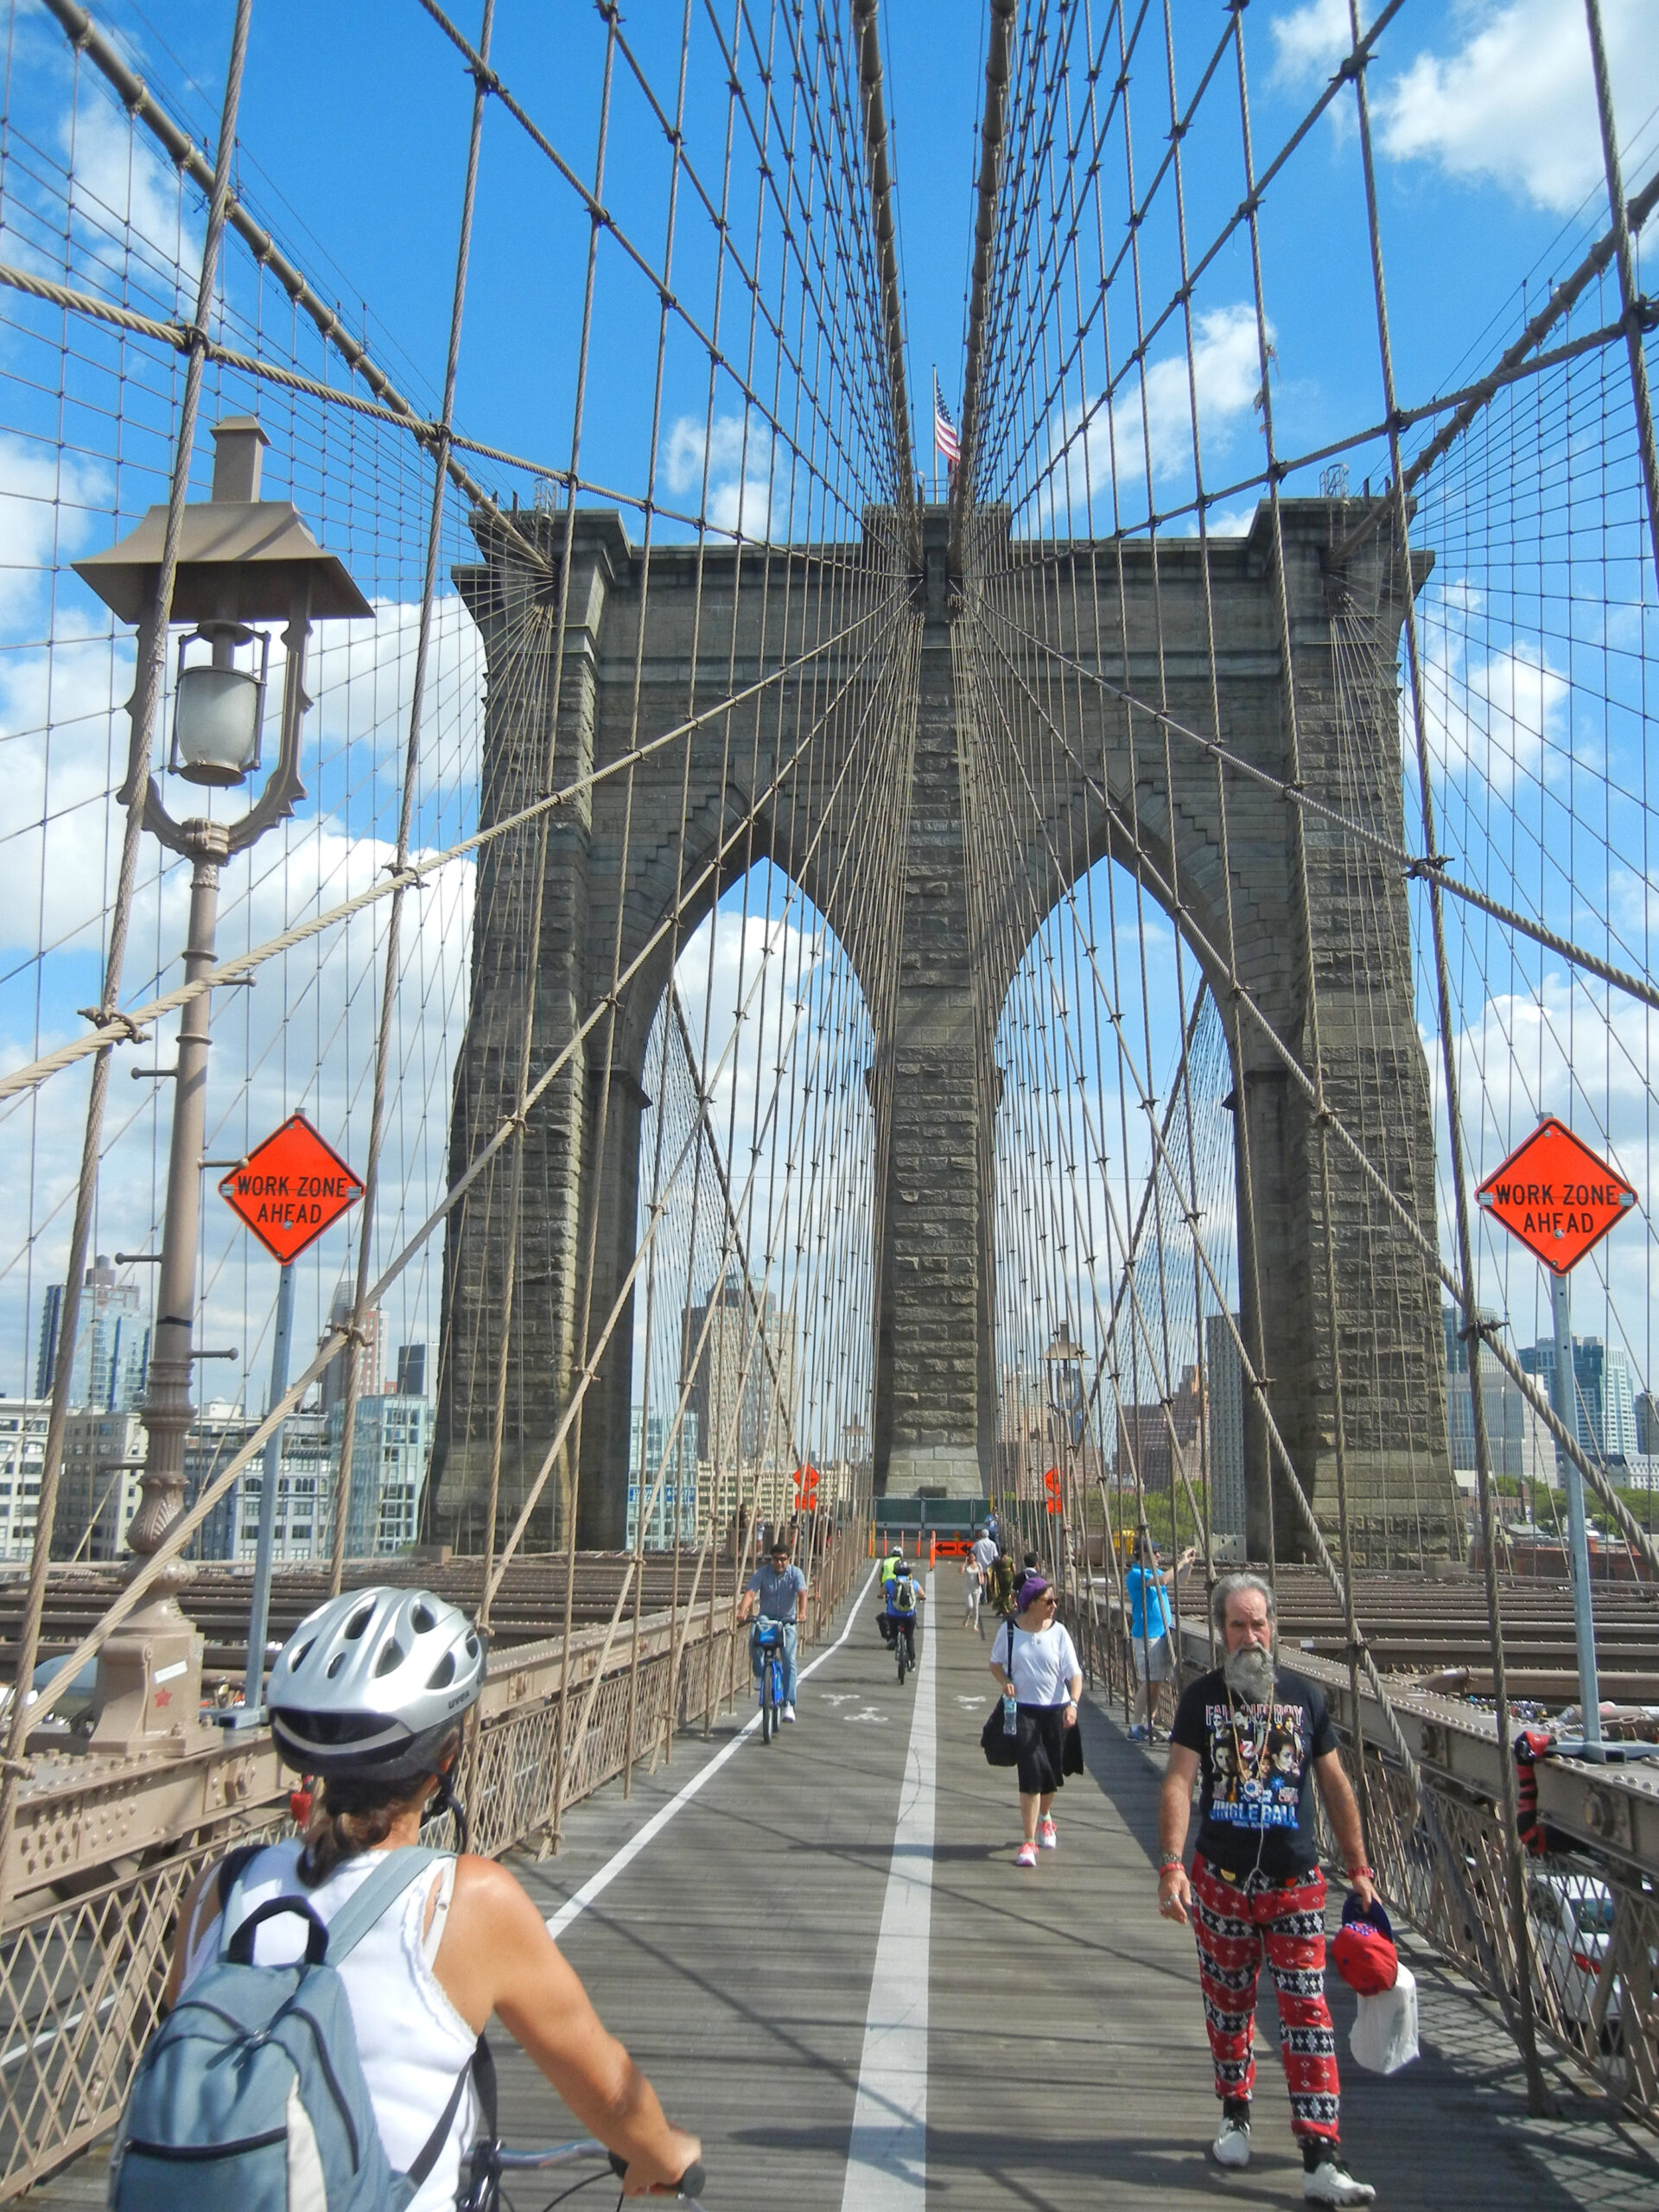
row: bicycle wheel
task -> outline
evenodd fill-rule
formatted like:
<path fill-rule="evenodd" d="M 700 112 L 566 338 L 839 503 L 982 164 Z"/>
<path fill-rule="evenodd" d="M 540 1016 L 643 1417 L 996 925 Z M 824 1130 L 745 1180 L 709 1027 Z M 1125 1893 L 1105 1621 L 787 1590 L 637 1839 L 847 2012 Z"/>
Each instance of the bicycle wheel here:
<path fill-rule="evenodd" d="M 895 1637 L 894 1640 L 897 1660 L 897 1677 L 899 1684 L 902 1686 L 905 1681 L 909 1661 L 907 1640 L 901 1630 Z"/>
<path fill-rule="evenodd" d="M 773 1667 L 771 1656 L 763 1655 L 761 1671 L 760 1691 L 762 1738 L 764 1743 L 771 1743 L 777 1728 Z"/>

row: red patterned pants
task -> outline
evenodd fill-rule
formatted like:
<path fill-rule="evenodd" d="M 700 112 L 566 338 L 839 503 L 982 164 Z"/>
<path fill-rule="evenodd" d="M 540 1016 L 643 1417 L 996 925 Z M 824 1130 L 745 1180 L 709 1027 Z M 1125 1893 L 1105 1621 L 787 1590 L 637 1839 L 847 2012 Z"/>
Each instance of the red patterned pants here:
<path fill-rule="evenodd" d="M 1192 1866 L 1195 1926 L 1208 2032 L 1214 2061 L 1218 2098 L 1249 2099 L 1255 2078 L 1253 2049 L 1258 1975 L 1264 1955 L 1276 1986 L 1281 2022 L 1281 2049 L 1297 2137 L 1338 2139 L 1339 2087 L 1333 2025 L 1324 1991 L 1325 1883 L 1320 1871 L 1279 1883 L 1256 1871 L 1230 1881 L 1200 1855 Z"/>

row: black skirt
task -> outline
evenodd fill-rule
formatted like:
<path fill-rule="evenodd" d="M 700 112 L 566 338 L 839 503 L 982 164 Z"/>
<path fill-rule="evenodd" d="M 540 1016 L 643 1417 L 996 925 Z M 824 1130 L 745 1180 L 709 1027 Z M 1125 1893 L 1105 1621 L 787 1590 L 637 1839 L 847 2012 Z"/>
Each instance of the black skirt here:
<path fill-rule="evenodd" d="M 1065 1773 L 1083 1773 L 1080 1732 L 1075 1725 L 1066 1728 L 1064 1706 L 1041 1707 L 1022 1703 L 1019 1707 L 1019 1755 L 1017 1765 L 1020 1794 L 1027 1796 L 1050 1794 L 1063 1789 Z"/>

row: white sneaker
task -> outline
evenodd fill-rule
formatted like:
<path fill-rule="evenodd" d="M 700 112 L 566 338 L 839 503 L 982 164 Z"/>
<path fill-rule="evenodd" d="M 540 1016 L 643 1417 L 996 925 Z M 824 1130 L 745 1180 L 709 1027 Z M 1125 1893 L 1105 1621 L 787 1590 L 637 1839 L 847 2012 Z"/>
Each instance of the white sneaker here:
<path fill-rule="evenodd" d="M 1305 2201 L 1332 2207 L 1359 2207 L 1372 2204 L 1376 2196 L 1375 2187 L 1357 2182 L 1337 2160 L 1325 2160 L 1303 2176 L 1302 2194 Z"/>
<path fill-rule="evenodd" d="M 795 1723 L 797 1717 L 795 1708 L 792 1704 L 785 1704 L 782 1709 L 782 1720 L 786 1723 Z"/>
<path fill-rule="evenodd" d="M 1221 2166 L 1236 2170 L 1248 2166 L 1250 2158 L 1250 2123 L 1225 2116 L 1211 2147 L 1211 2156 Z"/>

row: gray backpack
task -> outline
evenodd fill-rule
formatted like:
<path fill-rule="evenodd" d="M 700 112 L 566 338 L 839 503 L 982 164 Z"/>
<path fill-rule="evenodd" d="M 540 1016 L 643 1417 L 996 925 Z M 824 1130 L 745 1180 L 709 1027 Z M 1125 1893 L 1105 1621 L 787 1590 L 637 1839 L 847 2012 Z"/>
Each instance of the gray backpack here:
<path fill-rule="evenodd" d="M 327 1925 L 302 1897 L 283 1896 L 264 1903 L 220 1942 L 219 1955 L 198 1975 L 148 2046 L 136 2074 L 111 2160 L 108 2204 L 116 2212 L 402 2212 L 427 2177 L 445 2143 L 469 2075 L 479 2080 L 491 2132 L 489 2057 L 483 2038 L 412 2167 L 401 2176 L 390 2168 L 363 2076 L 348 1999 L 335 1967 L 439 1854 L 416 1847 L 391 1853 Z M 304 1961 L 264 1967 L 252 1962 L 256 1928 L 279 1915 L 296 1915 L 309 1924 Z M 219 1892 L 225 1929 L 233 1927 L 245 1868 L 261 1847 L 236 1853 L 220 1870 Z"/>

